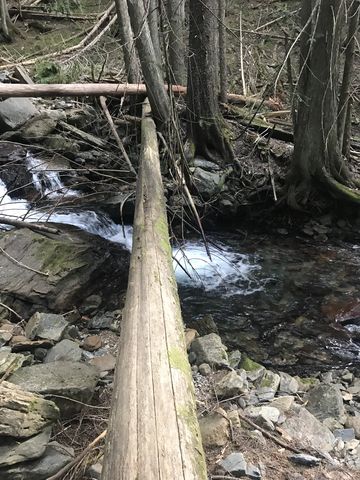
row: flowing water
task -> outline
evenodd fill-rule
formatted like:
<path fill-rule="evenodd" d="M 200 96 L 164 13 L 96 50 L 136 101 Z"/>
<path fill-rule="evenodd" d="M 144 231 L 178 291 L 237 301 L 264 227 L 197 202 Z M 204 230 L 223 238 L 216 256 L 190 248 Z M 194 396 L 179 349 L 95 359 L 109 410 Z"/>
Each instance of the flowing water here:
<path fill-rule="evenodd" d="M 213 233 L 208 236 L 210 259 L 202 242 L 197 237 L 173 246 L 174 267 L 179 287 L 184 319 L 189 326 L 196 327 L 196 322 L 206 315 L 212 315 L 225 342 L 230 346 L 245 351 L 256 360 L 289 370 L 304 369 L 309 370 L 348 365 L 358 367 L 360 358 L 360 293 L 358 289 L 358 276 L 360 261 L 357 245 L 343 243 L 333 244 L 315 244 L 299 238 L 289 238 L 253 235 L 248 237 L 232 232 Z M 124 244 L 130 251 L 132 240 L 132 227 L 116 225 L 106 214 L 89 210 L 35 210 L 26 200 L 10 198 L 4 184 L 0 178 L 0 215 L 32 221 L 49 221 L 73 225 L 114 242 Z M 77 196 L 79 192 L 64 187 L 58 172 L 48 171 L 44 163 L 28 154 L 27 165 L 33 176 L 34 187 L 42 195 L 48 198 Z"/>

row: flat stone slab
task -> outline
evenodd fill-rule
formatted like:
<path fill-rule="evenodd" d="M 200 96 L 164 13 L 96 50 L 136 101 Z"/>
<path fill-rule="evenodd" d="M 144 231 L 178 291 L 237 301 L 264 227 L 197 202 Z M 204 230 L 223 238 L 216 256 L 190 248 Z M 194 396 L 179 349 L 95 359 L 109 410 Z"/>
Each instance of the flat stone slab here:
<path fill-rule="evenodd" d="M 4 437 L 0 441 L 0 467 L 10 466 L 19 463 L 38 458 L 44 453 L 50 438 L 51 428 L 49 427 L 37 435 L 21 441 Z"/>
<path fill-rule="evenodd" d="M 64 333 L 69 324 L 62 315 L 46 313 L 42 313 L 36 312 L 30 319 L 27 324 L 25 328 L 25 333 L 28 338 L 32 340 L 36 338 L 48 339 L 49 340 L 59 341 Z"/>
<path fill-rule="evenodd" d="M 67 361 L 78 362 L 81 360 L 82 354 L 80 347 L 77 343 L 67 339 L 64 339 L 58 343 L 58 344 L 51 348 L 44 359 L 44 363 L 47 363 L 57 361 Z"/>
<path fill-rule="evenodd" d="M 222 468 L 228 473 L 232 475 L 237 478 L 241 477 L 246 475 L 247 464 L 242 453 L 234 452 L 229 455 L 223 460 L 219 463 Z"/>
<path fill-rule="evenodd" d="M 16 384 L 29 391 L 40 394 L 45 395 L 54 401 L 58 406 L 62 416 L 68 417 L 81 410 L 82 405 L 78 402 L 88 403 L 90 402 L 96 386 L 99 376 L 98 370 L 94 367 L 84 363 L 76 362 L 59 361 L 43 364 L 39 364 L 21 368 L 10 377 L 9 381 Z M 58 398 L 58 396 L 67 398 Z M 71 399 L 76 401 L 73 403 Z"/>

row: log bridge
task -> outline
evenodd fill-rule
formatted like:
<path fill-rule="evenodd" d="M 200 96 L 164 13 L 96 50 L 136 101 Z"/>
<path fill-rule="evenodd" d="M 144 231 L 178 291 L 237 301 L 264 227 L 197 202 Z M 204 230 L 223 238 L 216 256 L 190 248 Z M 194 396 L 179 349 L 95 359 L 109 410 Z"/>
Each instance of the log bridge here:
<path fill-rule="evenodd" d="M 197 418 L 192 377 L 184 340 L 184 329 L 173 266 L 161 172 L 155 123 L 152 119 L 149 104 L 145 100 L 141 125 L 142 146 L 137 186 L 132 250 L 127 294 L 122 326 L 119 352 L 116 369 L 111 413 L 105 450 L 102 480 L 207 480 L 205 460 Z"/>

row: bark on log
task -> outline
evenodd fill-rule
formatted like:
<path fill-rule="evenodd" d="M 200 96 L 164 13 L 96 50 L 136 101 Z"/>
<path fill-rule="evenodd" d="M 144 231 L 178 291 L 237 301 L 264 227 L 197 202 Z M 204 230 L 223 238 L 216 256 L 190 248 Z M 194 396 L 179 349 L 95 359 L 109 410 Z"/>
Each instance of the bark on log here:
<path fill-rule="evenodd" d="M 132 254 L 127 295 L 116 372 L 112 407 L 102 480 L 134 480 L 138 479 L 155 480 L 207 480 L 205 463 L 196 414 L 191 372 L 185 348 L 184 331 L 172 261 L 155 125 L 146 105 L 142 122 L 142 144 L 140 172 L 138 178 Z"/>

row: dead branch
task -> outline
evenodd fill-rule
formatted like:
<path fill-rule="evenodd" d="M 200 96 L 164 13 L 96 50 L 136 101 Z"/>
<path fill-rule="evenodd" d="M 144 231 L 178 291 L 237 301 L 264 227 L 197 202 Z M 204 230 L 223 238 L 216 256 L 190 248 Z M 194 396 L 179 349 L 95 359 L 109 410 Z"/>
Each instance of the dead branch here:
<path fill-rule="evenodd" d="M 0 224 L 3 224 L 13 226 L 17 228 L 28 228 L 36 232 L 55 234 L 59 234 L 60 232 L 59 230 L 51 227 L 48 227 L 44 225 L 36 223 L 32 223 L 24 221 L 12 219 L 7 217 L 1 216 L 0 217 Z"/>

